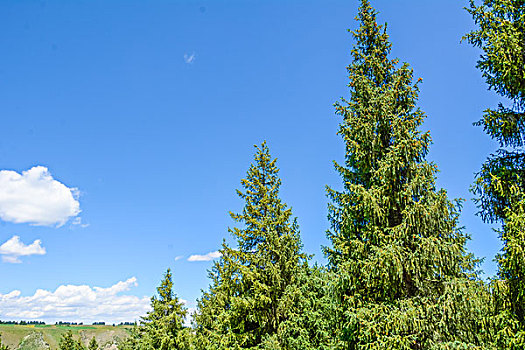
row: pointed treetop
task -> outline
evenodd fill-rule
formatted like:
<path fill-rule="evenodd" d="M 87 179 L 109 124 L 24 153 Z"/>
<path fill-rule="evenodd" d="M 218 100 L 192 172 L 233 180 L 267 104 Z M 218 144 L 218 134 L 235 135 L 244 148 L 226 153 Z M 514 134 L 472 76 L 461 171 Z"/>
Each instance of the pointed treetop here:
<path fill-rule="evenodd" d="M 288 230 L 287 225 L 291 217 L 291 210 L 283 203 L 279 197 L 279 193 L 281 181 L 278 175 L 279 171 L 276 165 L 277 158 L 272 158 L 266 140 L 259 146 L 255 145 L 256 152 L 254 162 L 250 165 L 246 177 L 240 181 L 245 191 L 237 190 L 237 194 L 246 202 L 242 212 L 238 214 L 230 212 L 230 215 L 236 222 L 245 223 L 245 228 L 241 230 L 236 228 L 231 231 L 238 241 L 239 247 L 242 251 L 250 251 L 256 248 L 259 243 L 263 240 L 262 236 L 270 234 L 272 230 L 279 235 L 281 230 Z"/>
<path fill-rule="evenodd" d="M 172 269 L 168 268 L 162 281 L 160 286 L 158 287 L 157 288 L 157 292 L 159 296 L 159 300 L 163 302 L 168 302 L 172 300 L 173 298 L 173 286 L 171 270 Z"/>
<path fill-rule="evenodd" d="M 98 350 L 99 347 L 97 342 L 95 336 L 93 336 L 89 343 L 88 348 L 88 350 Z"/>

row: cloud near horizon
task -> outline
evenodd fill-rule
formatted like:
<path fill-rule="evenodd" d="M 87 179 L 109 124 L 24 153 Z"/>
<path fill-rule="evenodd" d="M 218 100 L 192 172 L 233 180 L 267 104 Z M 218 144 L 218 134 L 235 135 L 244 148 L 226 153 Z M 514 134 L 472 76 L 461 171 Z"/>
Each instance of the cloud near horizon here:
<path fill-rule="evenodd" d="M 50 324 L 59 321 L 79 322 L 90 323 L 100 321 L 108 323 L 133 322 L 150 311 L 150 298 L 145 296 L 141 298 L 133 295 L 119 295 L 137 285 L 137 278 L 133 277 L 125 281 L 121 281 L 108 288 L 92 287 L 85 285 L 61 285 L 54 292 L 38 289 L 33 296 L 21 296 L 20 290 L 14 290 L 6 294 L 0 294 L 0 319 L 9 320 L 40 320 Z"/>
<path fill-rule="evenodd" d="M 9 263 L 21 263 L 20 256 L 40 255 L 46 255 L 46 249 L 41 246 L 41 240 L 37 239 L 32 244 L 26 245 L 21 241 L 19 236 L 16 235 L 4 243 L 0 247 L 0 255 L 2 255 L 2 261 Z"/>
<path fill-rule="evenodd" d="M 59 227 L 63 225 L 71 218 L 76 216 L 81 212 L 78 200 L 78 189 L 68 187 L 53 178 L 47 168 L 42 166 L 35 166 L 28 170 L 24 171 L 20 174 L 14 171 L 8 170 L 0 170 L 0 219 L 6 222 L 19 223 L 27 223 L 37 226 L 51 226 L 55 225 Z"/>
<path fill-rule="evenodd" d="M 221 257 L 223 255 L 218 251 L 214 251 L 203 255 L 197 255 L 199 254 L 193 255 L 192 255 L 186 260 L 191 262 L 204 261 L 210 261 Z"/>

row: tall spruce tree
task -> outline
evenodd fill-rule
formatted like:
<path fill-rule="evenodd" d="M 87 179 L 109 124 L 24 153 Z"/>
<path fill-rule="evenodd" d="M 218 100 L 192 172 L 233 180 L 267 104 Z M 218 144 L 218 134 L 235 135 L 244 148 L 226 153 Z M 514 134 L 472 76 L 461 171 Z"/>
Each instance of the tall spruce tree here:
<path fill-rule="evenodd" d="M 146 350 L 153 349 L 164 350 L 187 349 L 190 347 L 190 332 L 184 326 L 184 322 L 187 312 L 182 303 L 173 291 L 173 284 L 171 270 L 168 269 L 160 285 L 157 289 L 158 296 L 151 297 L 151 304 L 152 310 L 145 315 L 141 320 L 140 325 L 134 327 L 129 338 L 118 347 L 122 350 Z"/>
<path fill-rule="evenodd" d="M 237 245 L 234 249 L 224 242 L 220 251 L 222 255 L 210 272 L 211 286 L 198 302 L 198 312 L 195 320 L 200 349 L 299 349 L 322 348 L 322 344 L 326 339 L 326 329 L 329 325 L 319 320 L 313 320 L 303 313 L 318 302 L 323 283 L 317 280 L 316 288 L 309 289 L 308 293 L 302 289 L 311 276 L 317 272 L 308 270 L 307 257 L 301 250 L 302 246 L 296 219 L 292 218 L 292 210 L 278 198 L 281 183 L 276 165 L 276 159 L 272 159 L 267 144 L 263 143 L 260 147 L 256 147 L 255 162 L 249 168 L 246 178 L 241 181 L 243 191 L 237 191 L 238 195 L 246 202 L 241 213 L 230 213 L 232 218 L 244 226 L 228 229 L 236 240 Z M 313 323 L 320 325 L 318 329 L 314 329 Z"/>
<path fill-rule="evenodd" d="M 361 26 L 353 33 L 355 45 L 351 52 L 354 61 L 348 66 L 350 97 L 336 104 L 336 112 L 343 120 L 338 131 L 346 145 L 345 164 L 334 164 L 343 181 L 343 190 L 328 189 L 331 230 L 327 233 L 332 245 L 325 248 L 330 272 L 334 274 L 333 293 L 337 307 L 336 327 L 339 332 L 339 349 L 407 349 L 462 348 L 478 346 L 483 343 L 483 326 L 481 321 L 487 296 L 474 272 L 475 260 L 465 250 L 467 236 L 458 226 L 458 202 L 454 203 L 449 200 L 445 191 L 436 189 L 435 182 L 437 167 L 425 160 L 431 141 L 429 133 L 418 131 L 426 115 L 416 105 L 419 90 L 417 82 L 413 84 L 413 72 L 407 63 L 398 66 L 398 60 L 389 58 L 391 48 L 385 26 L 377 24 L 375 11 L 367 0 L 362 0 L 357 19 Z"/>
<path fill-rule="evenodd" d="M 160 285 L 157 289 L 158 296 L 153 296 L 151 300 L 152 310 L 143 318 L 141 323 L 144 329 L 146 335 L 145 339 L 149 342 L 152 348 L 162 350 L 184 349 L 186 345 L 183 332 L 184 328 L 184 320 L 188 311 L 183 306 L 183 304 L 175 294 L 173 290 L 173 284 L 171 270 L 168 269 Z"/>
<path fill-rule="evenodd" d="M 466 36 L 468 42 L 482 49 L 483 54 L 477 64 L 489 87 L 506 99 L 506 103 L 500 103 L 496 109 L 487 109 L 477 125 L 482 126 L 486 133 L 500 144 L 500 149 L 488 158 L 477 177 L 473 190 L 478 196 L 478 203 L 481 217 L 487 222 L 498 222 L 503 225 L 499 231 L 503 244 L 503 248 L 497 259 L 499 265 L 498 278 L 492 282 L 496 317 L 497 341 L 499 347 L 509 349 L 525 349 L 525 256 L 525 53 L 525 0 L 484 0 L 479 7 L 472 0 L 468 9 L 478 27 Z"/>

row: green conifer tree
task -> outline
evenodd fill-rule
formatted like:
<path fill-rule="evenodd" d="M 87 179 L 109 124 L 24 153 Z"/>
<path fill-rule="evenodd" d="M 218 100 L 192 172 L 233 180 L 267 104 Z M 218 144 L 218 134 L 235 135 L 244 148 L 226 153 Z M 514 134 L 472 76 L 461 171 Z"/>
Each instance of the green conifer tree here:
<path fill-rule="evenodd" d="M 168 269 L 160 285 L 157 289 L 158 296 L 151 297 L 151 304 L 152 310 L 145 315 L 141 320 L 140 325 L 135 325 L 128 339 L 118 346 L 120 350 L 166 350 L 189 349 L 189 338 L 190 334 L 187 328 L 184 327 L 184 322 L 187 312 L 182 303 L 173 291 L 173 284 L 171 270 Z"/>
<path fill-rule="evenodd" d="M 73 338 L 73 334 L 71 330 L 69 330 L 64 334 L 63 334 L 59 342 L 59 350 L 85 350 L 85 348 L 79 339 L 78 341 Z"/>
<path fill-rule="evenodd" d="M 75 343 L 71 330 L 70 330 L 63 334 L 62 336 L 59 343 L 59 349 L 62 350 L 74 350 L 75 348 Z"/>
<path fill-rule="evenodd" d="M 319 344 L 324 340 L 321 326 L 319 331 L 305 329 L 310 320 L 301 316 L 303 311 L 299 306 L 309 306 L 307 299 L 301 299 L 303 293 L 301 289 L 308 278 L 307 256 L 301 252 L 302 246 L 296 219 L 292 218 L 292 210 L 278 198 L 281 183 L 276 165 L 276 159 L 272 159 L 267 146 L 264 142 L 261 147 L 256 147 L 255 162 L 249 168 L 246 178 L 241 181 L 244 191 L 237 191 L 238 195 L 246 202 L 241 214 L 229 213 L 236 222 L 244 224 L 242 228 L 236 227 L 228 230 L 236 240 L 237 246 L 233 248 L 223 242 L 220 259 L 215 263 L 210 275 L 212 282 L 210 288 L 198 302 L 198 312 L 196 316 L 196 326 L 199 342 L 198 346 L 202 349 L 296 349 L 323 348 Z M 314 320 L 320 324 L 322 320 Z"/>
<path fill-rule="evenodd" d="M 88 350 L 98 350 L 99 347 L 95 337 L 93 336 L 89 343 L 88 348 Z"/>
<path fill-rule="evenodd" d="M 346 145 L 345 165 L 335 164 L 336 169 L 343 179 L 343 191 L 328 188 L 331 229 L 327 234 L 333 245 L 325 248 L 330 272 L 334 274 L 333 293 L 337 306 L 336 327 L 339 332 L 339 349 L 423 349 L 468 347 L 482 344 L 483 333 L 481 321 L 487 296 L 474 271 L 475 261 L 465 250 L 466 236 L 458 226 L 459 201 L 455 204 L 449 200 L 444 190 L 437 190 L 435 184 L 436 166 L 425 159 L 431 140 L 429 133 L 418 131 L 426 115 L 416 106 L 419 91 L 418 82 L 413 84 L 413 73 L 408 64 L 397 65 L 398 60 L 389 58 L 391 47 L 385 27 L 377 24 L 375 11 L 367 0 L 362 0 L 358 16 L 361 25 L 353 34 L 356 42 L 352 52 L 353 62 L 348 66 L 350 98 L 336 104 L 336 112 L 343 120 L 338 131 Z"/>
<path fill-rule="evenodd" d="M 141 323 L 144 328 L 144 340 L 150 344 L 152 349 L 167 350 L 181 349 L 185 348 L 184 333 L 184 321 L 187 311 L 174 293 L 171 270 L 168 269 L 160 285 L 157 289 L 158 297 L 153 296 L 151 300 L 152 310 L 143 318 Z"/>
<path fill-rule="evenodd" d="M 141 329 L 137 324 L 136 322 L 130 332 L 129 336 L 123 340 L 124 341 L 119 342 L 118 347 L 119 350 L 141 350 L 141 346 L 140 348 L 142 336 Z"/>
<path fill-rule="evenodd" d="M 498 347 L 508 349 L 525 349 L 525 259 L 525 56 L 525 0 L 484 0 L 479 7 L 472 0 L 468 9 L 478 27 L 466 36 L 468 42 L 482 49 L 483 54 L 477 64 L 487 82 L 488 86 L 507 100 L 506 105 L 502 103 L 495 109 L 487 109 L 477 125 L 482 126 L 489 136 L 499 142 L 501 148 L 487 159 L 477 177 L 473 190 L 476 194 L 481 216 L 486 222 L 499 222 L 503 225 L 499 231 L 503 244 L 502 252 L 496 257 L 499 265 L 498 279 L 493 280 L 494 312 L 499 316 L 491 319 L 496 322 Z"/>

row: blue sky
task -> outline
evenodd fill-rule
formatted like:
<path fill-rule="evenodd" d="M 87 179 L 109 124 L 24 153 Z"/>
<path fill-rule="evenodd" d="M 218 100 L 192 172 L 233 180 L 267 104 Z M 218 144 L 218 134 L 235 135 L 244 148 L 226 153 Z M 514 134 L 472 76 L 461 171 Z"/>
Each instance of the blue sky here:
<path fill-rule="evenodd" d="M 232 222 L 227 212 L 240 210 L 243 204 L 235 193 L 253 158 L 253 145 L 266 140 L 281 169 L 282 196 L 298 218 L 305 250 L 323 264 L 321 245 L 329 244 L 324 235 L 327 228 L 325 185 L 340 186 L 331 160 L 343 160 L 344 145 L 336 134 L 338 122 L 332 105 L 340 96 L 348 96 L 346 70 L 353 41 L 346 28 L 356 28 L 357 1 L 252 1 L 126 1 L 1 1 L 0 6 L 0 169 L 5 183 L 0 198 L 0 245 L 8 241 L 0 267 L 0 298 L 5 298 L 0 319 L 29 319 L 121 322 L 143 314 L 166 268 L 173 268 L 176 292 L 191 308 L 209 282 L 206 275 L 212 261 L 188 261 L 189 256 L 217 251 Z M 472 237 L 468 247 L 485 261 L 482 267 L 488 277 L 496 273 L 493 258 L 501 246 L 496 233 L 478 218 L 468 190 L 482 162 L 497 147 L 479 128 L 472 126 L 486 108 L 495 106 L 500 98 L 487 88 L 474 64 L 481 53 L 459 39 L 474 26 L 461 1 L 376 0 L 371 3 L 380 12 L 379 21 L 387 22 L 394 56 L 414 67 L 415 77 L 423 77 L 419 106 L 429 115 L 422 129 L 430 130 L 434 142 L 428 157 L 439 166 L 438 186 L 448 189 L 450 197 L 467 198 L 461 220 Z M 68 297 L 82 307 L 41 312 L 41 305 L 55 303 Z M 117 301 L 128 306 L 122 310 L 93 311 L 97 304 L 114 305 Z"/>

